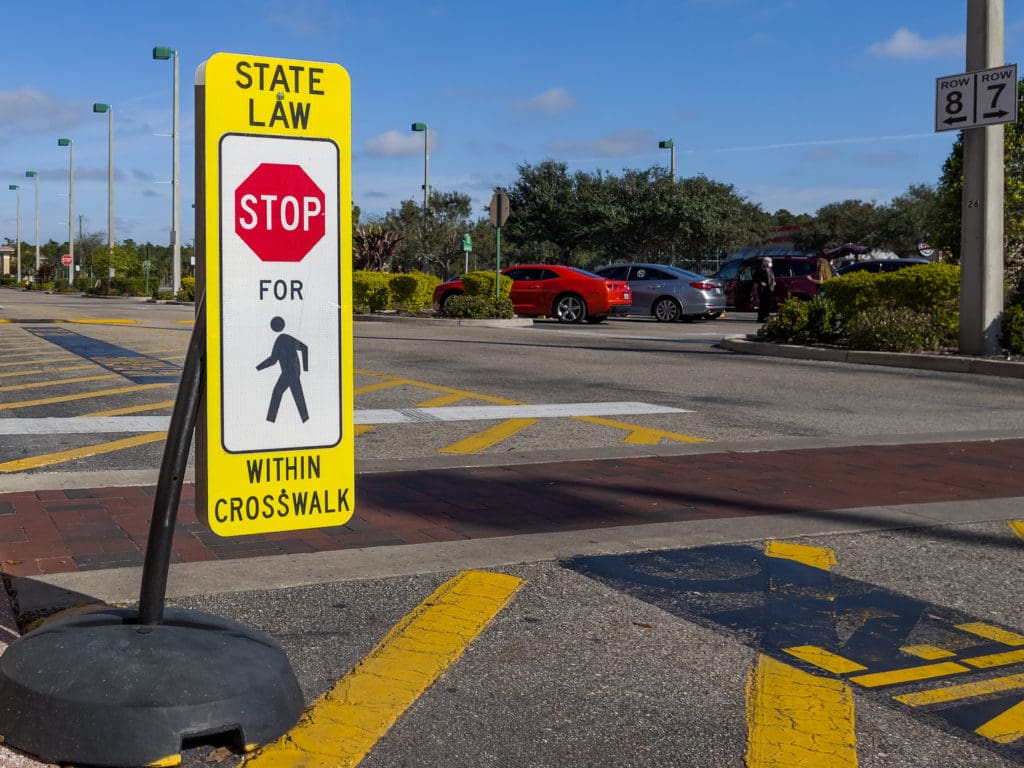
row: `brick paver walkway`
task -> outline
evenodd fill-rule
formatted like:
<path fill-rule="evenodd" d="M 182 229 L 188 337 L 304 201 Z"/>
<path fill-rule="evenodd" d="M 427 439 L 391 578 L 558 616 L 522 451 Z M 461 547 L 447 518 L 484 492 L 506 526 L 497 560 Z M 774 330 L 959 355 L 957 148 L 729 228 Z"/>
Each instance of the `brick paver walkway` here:
<path fill-rule="evenodd" d="M 357 475 L 355 515 L 346 526 L 222 539 L 195 519 L 192 486 L 184 487 L 174 539 L 172 562 L 184 562 L 570 530 L 662 522 L 799 512 L 820 514 L 832 510 L 917 503 L 1024 496 L 1024 440 L 707 454 L 531 464 L 496 468 L 470 468 Z M 0 569 L 13 576 L 142 565 L 155 489 L 148 486 L 0 494 Z"/>

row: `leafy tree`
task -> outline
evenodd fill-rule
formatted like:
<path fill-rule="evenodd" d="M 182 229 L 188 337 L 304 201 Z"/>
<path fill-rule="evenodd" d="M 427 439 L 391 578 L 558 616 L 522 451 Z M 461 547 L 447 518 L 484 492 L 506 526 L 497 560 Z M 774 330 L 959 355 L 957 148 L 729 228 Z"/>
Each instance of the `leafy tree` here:
<path fill-rule="evenodd" d="M 857 200 L 847 200 L 842 202 L 829 204 L 817 210 L 813 221 L 804 226 L 795 239 L 795 246 L 804 250 L 817 251 L 849 242 L 871 245 L 877 244 L 881 239 L 884 228 L 885 208 L 874 203 Z"/>
<path fill-rule="evenodd" d="M 393 257 L 392 268 L 396 271 L 411 271 L 416 269 L 448 275 L 456 257 L 462 258 L 462 237 L 470 225 L 471 199 L 468 195 L 457 192 L 432 191 L 427 211 L 425 216 L 422 206 L 411 200 L 403 201 L 398 209 L 392 209 L 380 223 L 383 227 L 400 235 L 403 239 Z"/>
<path fill-rule="evenodd" d="M 920 184 L 911 186 L 901 195 L 894 198 L 888 206 L 882 209 L 878 239 L 873 245 L 892 251 L 902 256 L 918 256 L 917 245 L 923 238 L 927 239 L 933 209 L 937 202 L 937 191 L 929 185 Z"/>

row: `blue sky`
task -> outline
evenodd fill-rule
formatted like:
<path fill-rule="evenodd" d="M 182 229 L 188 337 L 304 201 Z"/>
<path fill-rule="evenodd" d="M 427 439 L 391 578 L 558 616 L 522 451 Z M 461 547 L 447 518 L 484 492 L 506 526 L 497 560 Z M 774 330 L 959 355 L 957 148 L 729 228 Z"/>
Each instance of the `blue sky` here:
<path fill-rule="evenodd" d="M 218 51 L 341 63 L 352 79 L 353 198 L 366 217 L 385 212 L 405 199 L 422 200 L 423 134 L 409 132 L 412 121 L 430 125 L 430 187 L 469 193 L 478 209 L 488 202 L 494 187 L 514 183 L 518 165 L 558 158 L 574 169 L 612 171 L 670 163 L 659 140 L 674 139 L 678 177 L 700 174 L 728 184 L 769 211 L 813 212 L 824 204 L 850 198 L 886 202 L 914 183 L 934 183 L 956 134 L 933 132 L 935 78 L 964 71 L 966 0 L 863 0 L 852 4 L 817 0 L 653 0 L 570 2 L 465 2 L 461 0 L 375 3 L 332 0 L 177 0 L 173 3 L 54 0 L 43 4 L 5 2 L 3 64 L 0 77 L 0 183 L 22 185 L 22 239 L 34 240 L 34 187 L 25 170 L 39 171 L 41 241 L 67 239 L 68 153 L 57 137 L 72 137 L 75 151 L 75 214 L 84 216 L 84 231 L 107 233 L 107 117 L 91 112 L 94 101 L 114 106 L 115 237 L 168 243 L 171 217 L 172 63 L 150 58 L 154 45 L 173 47 L 180 53 L 182 241 L 191 242 L 194 159 L 192 85 L 196 66 Z M 1024 7 L 1006 2 L 1006 62 L 1024 64 Z M 16 193 L 7 190 L 0 208 L 0 237 L 15 237 Z"/>

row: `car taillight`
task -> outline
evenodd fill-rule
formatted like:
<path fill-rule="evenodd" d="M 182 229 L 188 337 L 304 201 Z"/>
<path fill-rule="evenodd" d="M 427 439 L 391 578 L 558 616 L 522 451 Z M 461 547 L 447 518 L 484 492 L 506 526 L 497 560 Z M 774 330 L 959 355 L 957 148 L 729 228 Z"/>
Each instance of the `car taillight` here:
<path fill-rule="evenodd" d="M 706 281 L 698 281 L 689 283 L 690 286 L 699 290 L 708 291 L 714 290 L 717 286 L 714 282 Z"/>

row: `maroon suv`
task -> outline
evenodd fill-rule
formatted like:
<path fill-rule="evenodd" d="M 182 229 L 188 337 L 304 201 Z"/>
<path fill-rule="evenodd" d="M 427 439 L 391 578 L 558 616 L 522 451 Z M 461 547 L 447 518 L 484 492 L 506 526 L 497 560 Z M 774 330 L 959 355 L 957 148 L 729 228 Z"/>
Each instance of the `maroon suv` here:
<path fill-rule="evenodd" d="M 779 255 L 771 253 L 772 266 L 776 279 L 774 295 L 773 311 L 791 295 L 803 300 L 809 300 L 816 295 L 819 286 L 810 279 L 817 274 L 817 257 L 812 255 L 790 254 Z M 751 256 L 726 262 L 712 277 L 723 284 L 727 307 L 740 311 L 753 311 L 757 307 L 753 281 L 754 269 L 763 256 Z"/>

